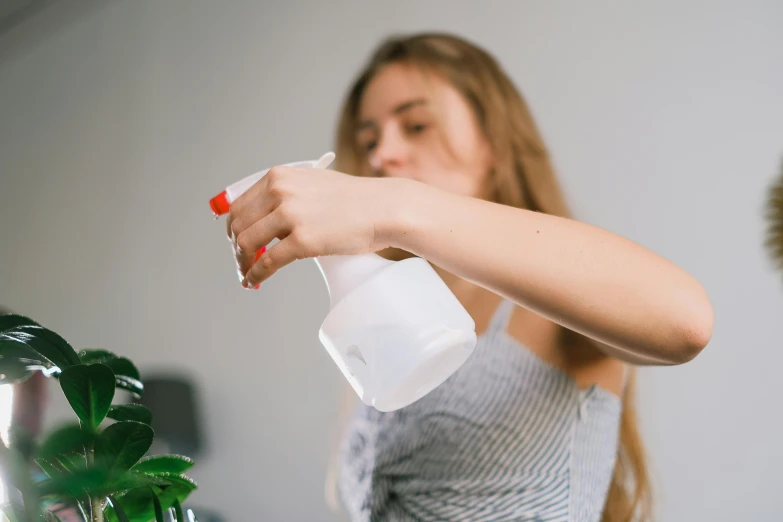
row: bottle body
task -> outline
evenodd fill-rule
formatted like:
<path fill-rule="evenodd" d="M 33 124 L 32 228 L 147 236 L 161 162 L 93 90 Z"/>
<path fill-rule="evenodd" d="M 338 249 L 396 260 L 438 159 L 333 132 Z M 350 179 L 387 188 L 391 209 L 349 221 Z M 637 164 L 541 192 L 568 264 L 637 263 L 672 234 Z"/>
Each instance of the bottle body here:
<path fill-rule="evenodd" d="M 380 268 L 365 277 L 363 281 L 346 292 L 336 288 L 340 295 L 336 298 L 330 285 L 331 308 L 320 329 L 319 339 L 363 403 L 382 411 L 393 411 L 415 402 L 437 387 L 461 367 L 473 352 L 477 340 L 474 321 L 426 260 L 418 258 L 389 262 L 372 253 L 362 256 L 345 256 L 341 262 Z M 321 269 L 329 286 L 329 273 Z"/>

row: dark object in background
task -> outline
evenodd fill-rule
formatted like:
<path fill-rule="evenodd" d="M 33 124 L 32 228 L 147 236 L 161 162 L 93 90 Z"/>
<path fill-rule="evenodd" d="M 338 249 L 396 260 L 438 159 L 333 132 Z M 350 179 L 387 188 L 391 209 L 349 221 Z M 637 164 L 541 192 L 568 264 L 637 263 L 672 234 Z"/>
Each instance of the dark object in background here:
<path fill-rule="evenodd" d="M 42 428 L 42 421 L 44 414 L 46 391 L 46 383 L 44 375 L 39 372 L 32 376 L 25 382 L 14 385 L 12 413 L 11 424 L 16 427 L 24 429 L 26 433 L 33 437 L 37 437 L 41 434 Z"/>
<path fill-rule="evenodd" d="M 769 254 L 778 269 L 783 270 L 783 165 L 780 174 L 769 188 L 767 201 L 766 216 L 768 227 L 766 237 L 766 245 Z"/>
<path fill-rule="evenodd" d="M 192 380 L 183 375 L 162 374 L 154 375 L 149 372 L 142 372 L 144 384 L 143 398 L 133 401 L 147 406 L 153 413 L 151 425 L 155 433 L 155 440 L 149 454 L 158 454 L 171 453 L 187 455 L 196 459 L 204 453 L 201 418 L 196 386 Z M 183 507 L 193 509 L 200 522 L 223 522 L 224 518 L 217 513 L 201 506 L 193 505 L 189 502 Z M 164 519 L 170 522 L 170 516 L 165 514 Z"/>
<path fill-rule="evenodd" d="M 161 452 L 187 455 L 195 459 L 203 452 L 202 428 L 195 386 L 191 380 L 181 375 L 165 375 L 149 376 L 145 372 L 144 377 L 144 393 L 141 399 L 134 401 L 148 407 L 152 411 L 153 417 L 151 425 L 155 433 L 155 440 L 165 444 L 165 449 Z"/>

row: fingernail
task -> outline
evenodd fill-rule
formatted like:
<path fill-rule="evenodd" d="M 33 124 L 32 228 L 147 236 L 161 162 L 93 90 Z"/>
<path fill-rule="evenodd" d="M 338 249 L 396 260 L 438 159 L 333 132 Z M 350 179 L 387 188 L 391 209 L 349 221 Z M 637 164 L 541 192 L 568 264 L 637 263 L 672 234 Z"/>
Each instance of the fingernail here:
<path fill-rule="evenodd" d="M 246 289 L 250 290 L 251 288 L 251 286 L 248 280 L 246 279 L 245 278 L 242 282 L 242 286 Z M 257 290 L 260 288 L 260 283 L 252 287 L 252 289 Z"/>

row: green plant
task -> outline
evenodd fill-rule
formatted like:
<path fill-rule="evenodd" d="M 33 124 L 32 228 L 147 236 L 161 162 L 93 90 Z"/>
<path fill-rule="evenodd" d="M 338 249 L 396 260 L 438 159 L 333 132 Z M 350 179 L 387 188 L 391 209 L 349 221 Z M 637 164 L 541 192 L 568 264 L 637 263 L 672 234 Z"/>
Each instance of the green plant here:
<path fill-rule="evenodd" d="M 105 350 L 84 350 L 77 352 L 61 336 L 26 317 L 14 314 L 0 315 L 0 384 L 21 383 L 39 371 L 59 380 L 60 387 L 79 421 L 58 428 L 35 441 L 13 427 L 8 446 L 0 439 L 0 467 L 12 500 L 0 507 L 11 522 L 56 522 L 60 520 L 57 513 L 63 506 L 78 509 L 84 519 L 96 522 L 163 522 L 165 512 L 169 512 L 177 522 L 185 522 L 182 503 L 197 486 L 184 472 L 194 464 L 189 458 L 177 455 L 144 457 L 153 442 L 152 415 L 149 409 L 139 404 L 113 404 L 116 389 L 126 390 L 139 398 L 144 391 L 138 370 L 130 360 Z"/>

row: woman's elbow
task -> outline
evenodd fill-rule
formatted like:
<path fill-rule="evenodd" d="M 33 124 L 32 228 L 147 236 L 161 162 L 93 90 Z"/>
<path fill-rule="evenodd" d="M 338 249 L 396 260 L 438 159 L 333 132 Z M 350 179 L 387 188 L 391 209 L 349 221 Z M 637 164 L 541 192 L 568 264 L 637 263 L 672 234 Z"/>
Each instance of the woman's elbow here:
<path fill-rule="evenodd" d="M 714 323 L 714 312 L 711 304 L 703 289 L 699 285 L 699 291 L 690 299 L 685 312 L 680 314 L 680 323 L 678 335 L 676 364 L 688 362 L 697 357 L 708 344 L 712 338 Z"/>

